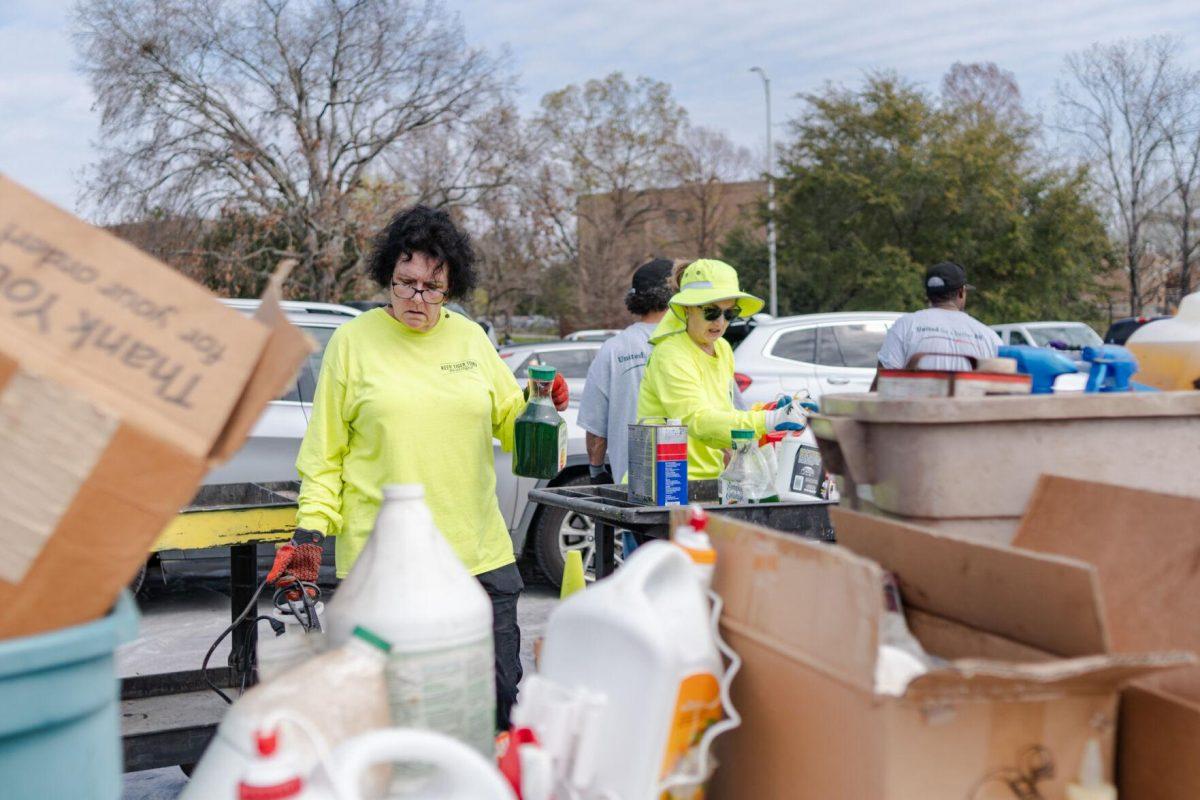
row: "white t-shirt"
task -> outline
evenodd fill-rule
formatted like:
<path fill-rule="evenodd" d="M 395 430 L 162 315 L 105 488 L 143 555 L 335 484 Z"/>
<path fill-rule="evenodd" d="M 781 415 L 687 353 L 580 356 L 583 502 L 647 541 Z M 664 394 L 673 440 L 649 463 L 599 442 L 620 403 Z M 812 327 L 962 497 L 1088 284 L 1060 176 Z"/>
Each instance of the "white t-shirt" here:
<path fill-rule="evenodd" d="M 921 353 L 960 354 L 984 358 L 996 357 L 1001 340 L 994 331 L 962 311 L 937 308 L 928 308 L 917 312 L 903 315 L 889 329 L 879 353 L 878 360 L 887 369 L 904 369 L 914 354 Z M 970 363 L 963 359 L 948 357 L 929 357 L 921 360 L 917 366 L 933 370 L 970 370 Z"/>
<path fill-rule="evenodd" d="M 657 325 L 637 322 L 605 341 L 589 368 L 577 419 L 578 423 L 585 431 L 607 439 L 607 458 L 615 480 L 620 482 L 628 470 L 628 425 L 636 422 L 639 391 L 651 348 L 648 340 Z"/>

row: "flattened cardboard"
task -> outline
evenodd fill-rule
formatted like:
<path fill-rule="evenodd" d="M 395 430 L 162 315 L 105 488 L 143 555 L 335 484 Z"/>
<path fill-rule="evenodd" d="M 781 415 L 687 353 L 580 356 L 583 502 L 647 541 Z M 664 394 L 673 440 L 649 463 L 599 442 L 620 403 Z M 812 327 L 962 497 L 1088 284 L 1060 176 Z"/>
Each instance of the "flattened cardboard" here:
<path fill-rule="evenodd" d="M 1054 476 L 1042 476 L 1012 545 L 1041 553 L 1053 553 L 1089 562 L 1096 567 L 1114 652 L 1172 648 L 1200 652 L 1200 500 Z M 1200 425 L 1196 444 L 1200 448 Z"/>
<path fill-rule="evenodd" d="M 1114 650 L 1126 652 L 1150 648 L 1176 648 L 1200 652 L 1200 500 L 1053 476 L 1041 477 L 1013 546 L 1087 559 L 1098 568 L 1107 621 Z M 1150 800 L 1193 800 L 1200 795 L 1200 667 L 1143 680 L 1123 692 L 1119 759 L 1122 797 Z"/>
<path fill-rule="evenodd" d="M 715 573 L 714 587 L 724 600 L 722 624 L 750 640 L 766 633 L 778 652 L 866 691 L 873 689 L 879 627 L 882 619 L 882 573 L 876 565 L 843 549 L 833 548 L 712 515 L 707 528 L 722 568 Z M 787 603 L 772 600 L 776 597 L 788 597 Z M 676 518 L 687 512 L 675 511 Z"/>
<path fill-rule="evenodd" d="M 840 544 L 899 575 L 905 605 L 1063 657 L 1085 656 L 1108 652 L 1094 569 L 1084 562 L 1052 555 L 1021 553 L 1005 547 L 944 535 L 881 517 L 835 508 L 830 513 Z"/>
<path fill-rule="evenodd" d="M 207 290 L 109 233 L 86 224 L 0 175 L 0 350 L 19 344 L 22 363 L 126 416 L 136 416 L 142 426 L 193 455 L 205 456 L 227 421 L 240 392 L 253 371 L 269 335 L 267 328 L 216 302 Z"/>
<path fill-rule="evenodd" d="M 1123 680 L 1193 659 L 1184 654 L 1089 655 L 1064 661 L 988 630 L 971 631 L 962 623 L 917 610 L 923 631 L 932 629 L 967 657 L 971 640 L 981 643 L 982 654 L 1035 651 L 1036 656 L 1023 664 L 976 657 L 960 659 L 916 682 L 901 699 L 874 695 L 873 681 L 864 681 L 864 667 L 876 659 L 855 643 L 877 640 L 882 606 L 882 570 L 865 552 L 853 553 L 845 546 L 829 547 L 714 515 L 708 526 L 718 557 L 714 586 L 726 601 L 721 630 L 744 663 L 733 684 L 733 701 L 744 719 L 741 727 L 718 739 L 718 761 L 712 797 L 865 798 L 876 800 L 995 800 L 1012 794 L 997 778 L 1026 764 L 1032 746 L 1057 770 L 1037 780 L 1041 797 L 1061 797 L 1066 783 L 1077 773 L 1086 738 L 1096 736 L 1111 755 L 1117 700 L 1113 687 Z M 1065 565 L 1069 589 L 1051 596 L 1065 609 L 1063 598 L 1076 597 L 1093 619 L 1100 619 L 1094 581 L 1080 581 L 1092 568 L 1065 559 L 1018 553 L 995 575 L 971 562 L 997 563 L 994 549 L 959 550 L 897 523 L 838 512 L 837 535 L 899 565 L 922 563 L 922 548 L 933 547 L 937 562 L 991 579 L 1013 579 L 1018 587 L 1037 591 L 1042 578 L 1020 582 L 1017 566 L 1024 560 L 1039 577 Z M 1063 652 L 1105 642 L 1102 626 L 1085 642 L 1067 626 L 1028 625 L 1014 628 L 1044 639 L 1050 650 Z M 961 596 L 969 612 L 957 610 L 952 596 L 931 595 L 930 605 L 958 619 L 989 619 Z M 841 638 L 823 633 L 822 624 L 847 631 Z M 866 519 L 872 529 L 843 536 Z M 927 566 L 915 585 L 934 576 Z"/>
<path fill-rule="evenodd" d="M 113 236 L 84 223 L 0 176 L 0 410 L 7 422 L 36 427 L 13 439 L 11 449 L 25 454 L 0 460 L 0 480 L 12 502 L 0 503 L 0 529 L 27 533 L 20 560 L 0 576 L 0 638 L 35 633 L 87 621 L 104 614 L 146 558 L 147 550 L 169 520 L 188 502 L 211 462 L 232 454 L 241 444 L 258 414 L 301 363 L 308 345 L 277 309 L 278 283 L 264 304 L 263 321 L 248 319 L 217 302 L 206 290 Z M 52 444 L 63 436 L 86 439 L 72 448 Z"/>

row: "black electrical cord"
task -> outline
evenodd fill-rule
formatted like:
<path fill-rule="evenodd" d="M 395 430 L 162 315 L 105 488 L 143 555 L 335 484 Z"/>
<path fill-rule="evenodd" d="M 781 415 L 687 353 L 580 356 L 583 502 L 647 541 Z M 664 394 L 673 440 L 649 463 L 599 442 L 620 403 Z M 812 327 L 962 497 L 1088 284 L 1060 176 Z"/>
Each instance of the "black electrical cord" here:
<path fill-rule="evenodd" d="M 202 663 L 202 676 L 206 684 L 227 703 L 232 704 L 233 700 L 214 684 L 208 673 L 208 662 L 218 646 L 251 612 L 257 608 L 257 599 L 267 584 L 266 578 L 259 585 L 248 603 L 241 613 L 217 638 L 209 648 Z M 243 675 L 242 692 L 245 688 L 245 675 Z M 255 617 L 255 622 L 263 618 L 263 614 Z M 253 637 L 248 640 L 252 646 Z M 242 662 L 249 664 L 249 660 Z M 270 621 L 270 617 L 265 617 Z"/>

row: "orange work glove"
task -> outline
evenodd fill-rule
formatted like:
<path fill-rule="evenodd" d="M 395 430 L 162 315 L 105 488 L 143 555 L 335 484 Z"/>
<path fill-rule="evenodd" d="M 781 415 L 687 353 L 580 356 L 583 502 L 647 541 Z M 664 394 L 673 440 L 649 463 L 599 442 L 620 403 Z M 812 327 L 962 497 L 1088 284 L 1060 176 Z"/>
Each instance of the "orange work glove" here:
<path fill-rule="evenodd" d="M 296 582 L 317 583 L 323 553 L 321 543 L 324 535 L 316 531 L 298 528 L 294 533 L 291 541 L 277 550 L 275 560 L 267 577 L 267 583 L 279 587 L 288 586 Z"/>

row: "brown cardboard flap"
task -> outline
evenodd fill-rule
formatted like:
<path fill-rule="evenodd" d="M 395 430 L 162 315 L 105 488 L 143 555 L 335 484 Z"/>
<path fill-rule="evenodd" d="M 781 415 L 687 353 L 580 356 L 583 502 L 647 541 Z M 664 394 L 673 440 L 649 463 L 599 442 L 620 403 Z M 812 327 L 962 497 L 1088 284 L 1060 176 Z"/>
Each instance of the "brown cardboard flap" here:
<path fill-rule="evenodd" d="M 924 700 L 937 698 L 950 699 L 959 698 L 975 700 L 1016 699 L 1024 700 L 1044 699 L 1071 694 L 1103 694 L 1111 692 L 1132 680 L 1166 670 L 1195 665 L 1198 661 L 1194 654 L 1182 652 L 1100 655 L 1030 664 L 1018 664 L 978 659 L 961 659 L 953 662 L 949 667 L 932 671 L 915 679 L 907 688 L 905 698 Z"/>
<path fill-rule="evenodd" d="M 238 390 L 248 382 L 269 331 L 220 304 L 202 287 L 111 234 L 87 224 L 0 175 L 0 347 L 17 357 L 25 369 L 35 370 L 75 390 L 197 457 L 206 455 L 225 426 Z"/>
<path fill-rule="evenodd" d="M 713 514 L 707 528 L 718 556 L 714 587 L 724 600 L 722 624 L 742 637 L 750 639 L 788 659 L 806 665 L 867 692 L 873 691 L 879 627 L 883 613 L 883 574 L 876 565 L 841 548 L 822 545 Z"/>
<path fill-rule="evenodd" d="M 1200 653 L 1200 500 L 1052 476 L 1042 476 L 1013 543 L 1014 547 L 1069 556 L 1090 562 L 1098 571 L 1107 624 L 1114 650 L 1121 653 L 1158 649 L 1182 649 Z M 1200 447 L 1200 425 L 1196 444 Z"/>
<path fill-rule="evenodd" d="M 307 355 L 316 349 L 316 343 L 288 320 L 280 305 L 282 284 L 295 264 L 291 259 L 281 263 L 270 279 L 254 318 L 271 331 L 254 373 L 237 402 L 222 433 L 212 449 L 209 459 L 210 466 L 228 459 L 241 447 L 267 403 L 281 395 L 291 383 Z"/>
<path fill-rule="evenodd" d="M 1090 565 L 1064 557 L 1032 553 L 941 534 L 877 516 L 838 509 L 830 511 L 839 544 L 897 574 L 905 605 L 1065 658 L 1101 654 L 1108 650 L 1095 572 Z"/>

